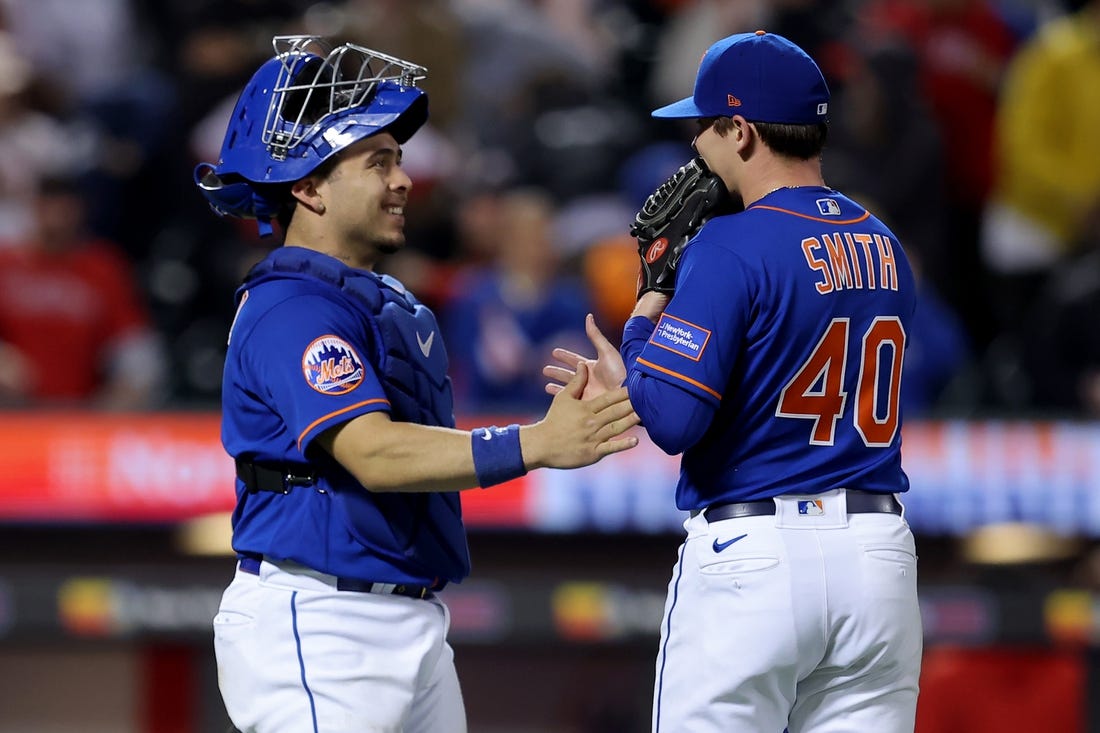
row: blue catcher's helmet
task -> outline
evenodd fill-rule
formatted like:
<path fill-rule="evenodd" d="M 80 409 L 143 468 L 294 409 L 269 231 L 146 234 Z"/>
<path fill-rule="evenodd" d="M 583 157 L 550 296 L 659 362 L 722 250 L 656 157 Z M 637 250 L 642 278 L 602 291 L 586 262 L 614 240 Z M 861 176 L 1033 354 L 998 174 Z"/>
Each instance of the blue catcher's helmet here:
<path fill-rule="evenodd" d="M 427 119 L 427 96 L 415 83 L 426 76 L 426 68 L 351 43 L 332 47 L 318 36 L 280 36 L 272 40 L 276 54 L 255 73 L 239 97 L 230 119 L 217 164 L 201 163 L 194 170 L 195 182 L 214 210 L 219 215 L 258 219 L 261 235 L 271 234 L 270 221 L 283 205 L 285 193 L 279 184 L 289 184 L 306 176 L 341 149 L 385 129 L 400 143 L 406 142 Z"/>

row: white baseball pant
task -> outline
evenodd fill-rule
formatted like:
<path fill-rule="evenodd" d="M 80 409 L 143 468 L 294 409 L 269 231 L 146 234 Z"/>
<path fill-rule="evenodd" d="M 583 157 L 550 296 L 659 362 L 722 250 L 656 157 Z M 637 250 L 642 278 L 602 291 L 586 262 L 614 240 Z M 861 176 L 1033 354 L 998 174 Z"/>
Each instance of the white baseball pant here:
<path fill-rule="evenodd" d="M 393 595 L 336 590 L 336 578 L 295 565 L 263 561 L 258 576 L 239 570 L 226 590 L 214 622 L 214 639 L 220 690 L 231 721 L 244 733 L 466 733 L 465 711 L 454 663 L 453 651 L 446 639 L 450 617 L 445 605 L 437 599 L 422 600 Z"/>
<path fill-rule="evenodd" d="M 822 495 L 819 515 L 798 514 L 798 497 L 778 498 L 776 515 L 735 518 L 708 523 L 703 513 L 685 521 L 686 536 L 670 583 L 657 658 L 652 730 L 656 733 L 780 733 L 787 727 L 791 733 L 913 733 L 923 638 L 917 595 L 915 546 L 911 531 L 902 516 L 886 513 L 847 514 L 842 490 Z"/>

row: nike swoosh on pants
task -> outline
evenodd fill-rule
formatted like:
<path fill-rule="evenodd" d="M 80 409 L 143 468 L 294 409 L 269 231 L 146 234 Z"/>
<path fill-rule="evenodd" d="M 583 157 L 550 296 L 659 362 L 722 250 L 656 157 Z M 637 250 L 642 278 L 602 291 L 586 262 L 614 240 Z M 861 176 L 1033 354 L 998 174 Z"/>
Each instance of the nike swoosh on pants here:
<path fill-rule="evenodd" d="M 746 533 L 721 543 L 716 539 L 714 540 L 712 548 L 716 554 L 721 552 L 731 545 L 748 536 Z"/>

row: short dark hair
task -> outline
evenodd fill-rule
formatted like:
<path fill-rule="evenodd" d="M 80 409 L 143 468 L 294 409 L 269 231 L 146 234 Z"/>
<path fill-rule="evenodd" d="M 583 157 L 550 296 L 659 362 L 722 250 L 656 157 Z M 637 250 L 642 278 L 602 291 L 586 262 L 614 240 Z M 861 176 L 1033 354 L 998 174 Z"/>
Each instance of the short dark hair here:
<path fill-rule="evenodd" d="M 292 184 L 284 184 L 267 184 L 267 188 L 262 195 L 279 204 L 279 210 L 275 217 L 284 234 L 288 228 L 299 203 L 292 193 Z M 309 175 L 324 179 L 329 176 L 341 158 L 339 152 L 319 164 Z"/>
<path fill-rule="evenodd" d="M 827 124 L 823 122 L 809 125 L 799 124 L 774 123 L 751 121 L 762 141 L 776 154 L 803 160 L 808 160 L 820 155 L 827 139 Z M 732 117 L 723 116 L 715 118 L 700 118 L 699 123 L 701 132 L 712 126 L 717 134 L 723 137 L 733 128 Z"/>
<path fill-rule="evenodd" d="M 809 125 L 759 122 L 753 122 L 762 141 L 776 154 L 803 160 L 807 160 L 820 156 L 827 140 L 828 125 L 823 122 Z"/>

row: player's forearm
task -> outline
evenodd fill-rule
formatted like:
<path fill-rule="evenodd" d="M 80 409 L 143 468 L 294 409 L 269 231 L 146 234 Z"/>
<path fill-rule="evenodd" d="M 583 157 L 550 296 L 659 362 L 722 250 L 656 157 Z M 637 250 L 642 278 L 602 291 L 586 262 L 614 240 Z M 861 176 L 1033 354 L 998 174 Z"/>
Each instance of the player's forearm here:
<path fill-rule="evenodd" d="M 633 406 L 650 438 L 657 446 L 670 455 L 678 454 L 698 442 L 710 424 L 716 411 L 716 406 L 670 383 L 645 375 L 636 368 L 636 362 L 654 329 L 653 321 L 636 317 L 627 322 L 620 351 L 629 372 L 625 383 Z"/>
<path fill-rule="evenodd" d="M 468 431 L 403 422 L 392 422 L 378 414 L 361 418 L 365 424 L 356 425 L 357 419 L 320 437 L 321 444 L 368 490 L 379 492 L 425 492 L 458 491 L 482 486 L 474 456 L 474 441 L 480 438 Z M 522 467 L 527 470 L 554 465 L 555 437 L 545 422 L 519 427 L 519 442 Z M 500 434 L 489 437 L 500 441 Z"/>
<path fill-rule="evenodd" d="M 478 480 L 473 460 L 470 433 L 466 431 L 401 422 L 370 420 L 375 425 L 357 425 L 361 418 L 335 429 L 333 436 L 323 436 L 319 439 L 343 467 L 347 470 L 368 490 L 378 492 L 428 492 L 455 491 L 478 487 Z"/>
<path fill-rule="evenodd" d="M 625 325 L 620 352 L 627 370 L 632 369 L 638 357 L 655 328 L 655 322 L 646 317 L 635 315 L 630 318 Z"/>
<path fill-rule="evenodd" d="M 717 410 L 716 406 L 672 384 L 645 374 L 633 368 L 628 375 L 626 384 L 633 405 L 653 443 L 670 455 L 682 453 L 700 440 L 711 423 Z"/>

